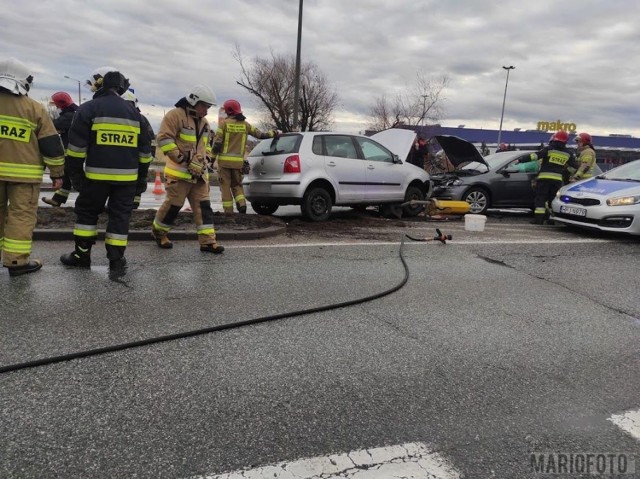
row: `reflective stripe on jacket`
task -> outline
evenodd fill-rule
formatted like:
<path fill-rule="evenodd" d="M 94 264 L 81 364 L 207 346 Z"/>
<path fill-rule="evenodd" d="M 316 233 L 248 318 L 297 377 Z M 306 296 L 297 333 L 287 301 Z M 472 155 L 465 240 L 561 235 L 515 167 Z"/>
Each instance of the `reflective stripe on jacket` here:
<path fill-rule="evenodd" d="M 242 169 L 247 139 L 248 134 L 259 139 L 273 138 L 275 134 L 274 130 L 265 133 L 254 127 L 246 121 L 242 121 L 231 117 L 225 119 L 223 123 L 218 128 L 214 140 L 214 146 L 213 150 L 219 152 L 217 158 L 219 167 L 235 169 Z"/>
<path fill-rule="evenodd" d="M 64 173 L 64 149 L 62 143 L 53 123 L 46 110 L 40 103 L 26 96 L 20 96 L 0 91 L 0 180 L 5 181 L 29 183 L 41 183 L 45 167 L 49 167 L 50 175 L 54 178 L 61 178 Z"/>
<path fill-rule="evenodd" d="M 530 161 L 534 161 L 541 160 L 541 164 L 537 179 L 544 180 L 551 180 L 563 182 L 563 174 L 567 167 L 575 165 L 575 159 L 572 153 L 566 149 L 566 147 L 555 144 L 543 148 L 537 152 L 530 154 Z"/>
<path fill-rule="evenodd" d="M 164 171 L 165 176 L 192 182 L 195 181 L 187 169 L 188 159 L 191 155 L 199 155 L 204 159 L 207 155 L 207 147 L 210 136 L 210 126 L 206 118 L 196 118 L 194 109 L 183 107 L 177 107 L 166 113 L 162 121 L 157 137 L 157 145 L 167 157 L 167 161 Z M 177 161 L 180 156 L 184 157 L 182 164 Z"/>
<path fill-rule="evenodd" d="M 587 147 L 581 151 L 578 158 L 579 167 L 576 176 L 577 179 L 584 179 L 589 178 L 593 176 L 593 172 L 595 168 L 596 162 L 596 155 L 594 149 Z"/>
<path fill-rule="evenodd" d="M 116 183 L 135 183 L 139 179 L 146 182 L 146 177 L 151 158 L 151 140 L 146 129 L 141 128 L 141 115 L 133 105 L 120 97 L 113 91 L 97 92 L 93 100 L 81 105 L 76 112 L 69 133 L 69 143 L 67 149 L 67 161 L 71 169 L 80 169 L 84 164 L 84 171 L 87 178 L 92 180 Z"/>

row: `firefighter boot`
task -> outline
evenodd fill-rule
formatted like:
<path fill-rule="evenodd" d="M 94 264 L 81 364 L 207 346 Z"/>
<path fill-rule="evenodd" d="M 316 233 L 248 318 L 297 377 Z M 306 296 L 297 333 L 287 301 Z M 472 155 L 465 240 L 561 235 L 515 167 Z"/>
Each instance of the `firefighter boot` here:
<path fill-rule="evenodd" d="M 237 205 L 238 212 L 241 214 L 245 214 L 247 213 L 247 209 L 246 205 L 239 205 L 238 207 Z"/>
<path fill-rule="evenodd" d="M 219 245 L 216 243 L 212 244 L 200 245 L 200 251 L 205 252 L 209 252 L 215 254 L 219 254 L 223 253 L 224 249 L 223 245 Z"/>
<path fill-rule="evenodd" d="M 89 268 L 91 263 L 91 256 L 90 258 L 91 246 L 89 245 L 83 245 L 76 243 L 75 249 L 73 252 L 61 255 L 60 260 L 62 263 L 68 266 L 84 268 Z"/>
<path fill-rule="evenodd" d="M 34 259 L 23 265 L 17 266 L 7 266 L 9 273 L 11 277 L 16 276 L 22 275 L 38 271 L 42 267 L 42 263 L 40 260 Z"/>
<path fill-rule="evenodd" d="M 159 248 L 166 249 L 170 249 L 173 247 L 173 243 L 169 239 L 167 234 L 159 231 L 154 228 L 152 231 L 152 236 Z"/>

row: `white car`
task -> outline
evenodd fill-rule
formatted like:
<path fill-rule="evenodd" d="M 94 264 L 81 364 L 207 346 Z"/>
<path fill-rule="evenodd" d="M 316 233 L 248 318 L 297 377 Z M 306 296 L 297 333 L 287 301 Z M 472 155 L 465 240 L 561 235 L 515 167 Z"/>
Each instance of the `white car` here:
<path fill-rule="evenodd" d="M 407 158 L 416 136 L 412 130 L 393 129 L 384 131 L 370 137 L 343 133 L 313 132 L 287 133 L 276 138 L 263 140 L 253 149 L 248 158 L 251 168 L 250 173 L 243 179 L 244 195 L 258 214 L 272 215 L 280 205 L 300 205 L 303 216 L 311 221 L 323 221 L 329 217 L 333 206 L 380 206 L 397 205 L 410 200 L 423 200 L 431 195 L 432 188 L 429 176 L 424 170 L 401 160 Z M 404 215 L 415 216 L 423 209 L 422 205 L 403 207 Z"/>
<path fill-rule="evenodd" d="M 625 164 L 592 178 L 563 186 L 558 192 L 552 203 L 553 220 L 558 223 L 603 231 L 626 233 L 640 236 L 640 159 Z"/>

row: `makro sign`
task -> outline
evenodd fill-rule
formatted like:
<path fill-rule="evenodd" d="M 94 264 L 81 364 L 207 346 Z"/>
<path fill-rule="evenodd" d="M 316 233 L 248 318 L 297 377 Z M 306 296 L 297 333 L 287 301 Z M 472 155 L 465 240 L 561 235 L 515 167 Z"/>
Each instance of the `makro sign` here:
<path fill-rule="evenodd" d="M 550 122 L 546 121 L 537 121 L 537 130 L 542 131 L 554 131 L 563 130 L 569 132 L 575 132 L 577 127 L 575 123 L 564 123 L 560 120 Z"/>

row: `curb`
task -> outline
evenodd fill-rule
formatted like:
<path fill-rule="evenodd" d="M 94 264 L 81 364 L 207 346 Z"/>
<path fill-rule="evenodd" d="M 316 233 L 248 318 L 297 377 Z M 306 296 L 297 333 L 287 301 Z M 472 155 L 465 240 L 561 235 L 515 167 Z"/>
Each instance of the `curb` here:
<path fill-rule="evenodd" d="M 281 226 L 271 226 L 264 228 L 243 231 L 223 230 L 216 231 L 216 240 L 250 240 L 259 239 L 276 236 L 282 234 L 286 231 L 286 225 Z M 58 241 L 73 240 L 73 231 L 64 229 L 36 229 L 33 233 L 33 240 L 44 241 Z M 195 231 L 172 230 L 170 233 L 171 240 L 197 240 L 197 235 Z M 147 240 L 152 241 L 151 232 L 146 230 L 131 230 L 128 235 L 128 240 Z M 98 240 L 104 240 L 104 230 L 98 230 Z"/>

